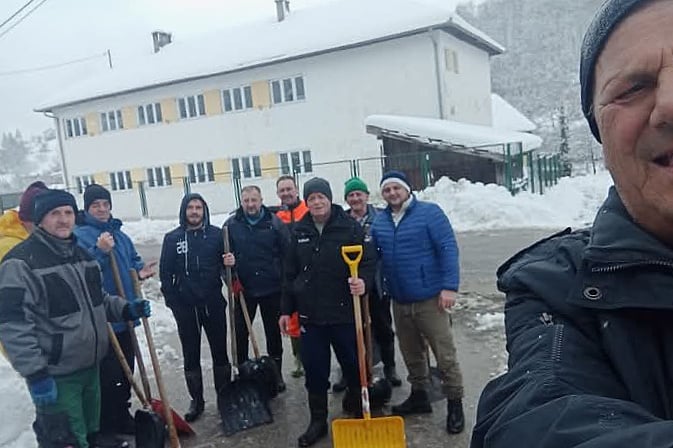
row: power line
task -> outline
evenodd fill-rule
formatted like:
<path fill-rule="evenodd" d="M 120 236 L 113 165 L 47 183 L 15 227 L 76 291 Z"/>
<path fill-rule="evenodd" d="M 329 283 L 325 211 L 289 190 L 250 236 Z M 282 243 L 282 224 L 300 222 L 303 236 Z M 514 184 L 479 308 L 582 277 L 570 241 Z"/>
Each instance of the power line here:
<path fill-rule="evenodd" d="M 100 53 L 86 57 L 81 58 L 60 63 L 37 67 L 0 72 L 0 76 L 8 76 L 48 70 L 92 60 L 97 58 L 108 57 L 108 51 Z"/>
<path fill-rule="evenodd" d="M 9 32 L 13 29 L 29 16 L 36 10 L 46 2 L 48 0 L 42 0 L 41 2 L 36 5 L 25 14 L 12 24 L 6 30 L 1 33 L 0 34 L 0 39 Z"/>
<path fill-rule="evenodd" d="M 0 24 L 0 28 L 1 28 L 16 17 L 19 14 L 32 3 L 36 0 L 30 0 L 8 18 Z"/>

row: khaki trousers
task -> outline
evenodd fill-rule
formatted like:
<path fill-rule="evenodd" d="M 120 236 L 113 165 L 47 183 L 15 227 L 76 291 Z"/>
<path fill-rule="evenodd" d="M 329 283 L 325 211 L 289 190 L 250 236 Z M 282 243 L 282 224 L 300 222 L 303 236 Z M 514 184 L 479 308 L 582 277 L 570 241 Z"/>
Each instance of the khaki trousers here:
<path fill-rule="evenodd" d="M 393 302 L 393 312 L 400 348 L 409 374 L 407 378 L 413 390 L 423 389 L 427 390 L 429 383 L 429 374 L 427 352 L 427 346 L 429 345 L 437 361 L 437 366 L 441 376 L 442 390 L 449 400 L 459 399 L 463 397 L 463 383 L 452 332 L 449 312 L 440 312 L 437 307 L 437 297 L 423 301 L 407 304 Z"/>

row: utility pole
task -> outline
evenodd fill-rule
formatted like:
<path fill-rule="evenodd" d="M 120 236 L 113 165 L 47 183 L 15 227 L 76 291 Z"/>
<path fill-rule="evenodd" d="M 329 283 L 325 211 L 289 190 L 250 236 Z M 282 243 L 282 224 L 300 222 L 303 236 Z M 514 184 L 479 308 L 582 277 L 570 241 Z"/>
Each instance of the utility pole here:
<path fill-rule="evenodd" d="M 112 59 L 111 54 L 111 53 L 110 49 L 107 49 L 106 54 L 107 52 L 108 62 L 109 68 L 112 69 L 113 67 Z"/>

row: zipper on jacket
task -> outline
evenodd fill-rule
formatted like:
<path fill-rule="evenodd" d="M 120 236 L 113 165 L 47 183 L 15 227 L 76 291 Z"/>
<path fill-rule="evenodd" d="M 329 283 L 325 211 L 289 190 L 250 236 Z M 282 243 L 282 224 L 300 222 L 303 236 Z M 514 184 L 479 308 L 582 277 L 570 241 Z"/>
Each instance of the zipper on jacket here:
<path fill-rule="evenodd" d="M 94 333 L 95 338 L 95 342 L 94 363 L 95 364 L 97 359 L 98 337 L 98 333 L 93 312 L 93 309 L 91 305 L 90 300 L 87 300 L 87 297 L 90 297 L 89 291 L 81 277 L 80 277 L 79 272 L 75 267 L 71 265 L 71 269 L 73 269 L 80 285 L 89 313 L 89 315 Z"/>
<path fill-rule="evenodd" d="M 673 262 L 665 260 L 650 260 L 648 261 L 644 261 L 625 263 L 613 265 L 602 267 L 598 267 L 592 268 L 591 272 L 596 273 L 613 273 L 618 271 L 627 269 L 632 268 L 646 266 L 656 266 L 665 267 L 673 270 Z"/>

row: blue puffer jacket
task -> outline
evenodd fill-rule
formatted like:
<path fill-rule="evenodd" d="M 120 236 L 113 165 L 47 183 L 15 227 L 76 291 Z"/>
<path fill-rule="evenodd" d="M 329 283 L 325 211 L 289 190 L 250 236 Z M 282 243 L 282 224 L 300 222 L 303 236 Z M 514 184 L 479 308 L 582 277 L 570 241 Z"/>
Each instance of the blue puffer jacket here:
<path fill-rule="evenodd" d="M 104 232 L 108 232 L 113 236 L 115 243 L 113 250 L 119 269 L 125 298 L 130 301 L 138 300 L 134 291 L 132 278 L 129 273 L 131 269 L 138 271 L 143 268 L 144 262 L 138 254 L 130 237 L 121 230 L 123 224 L 121 220 L 114 218 L 104 222 L 98 220 L 86 212 L 81 212 L 78 216 L 77 225 L 74 231 L 78 245 L 86 250 L 99 262 L 103 275 L 103 287 L 109 294 L 119 295 L 110 264 L 110 255 L 100 250 L 96 245 L 99 235 Z M 113 323 L 113 327 L 117 333 L 125 331 L 127 327 L 124 322 Z"/>
<path fill-rule="evenodd" d="M 452 227 L 446 215 L 437 204 L 420 201 L 414 197 L 396 228 L 394 224 L 390 207 L 378 214 L 371 228 L 371 236 L 382 259 L 385 287 L 395 301 L 402 303 L 410 303 L 426 300 L 437 296 L 443 289 L 457 291 L 459 286 L 459 272 L 458 249 Z"/>

